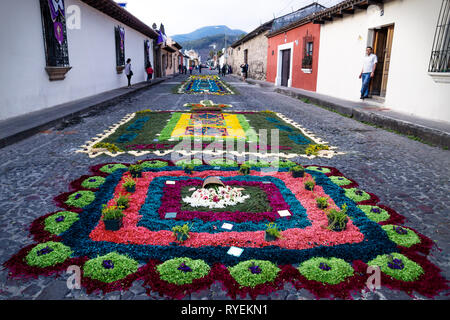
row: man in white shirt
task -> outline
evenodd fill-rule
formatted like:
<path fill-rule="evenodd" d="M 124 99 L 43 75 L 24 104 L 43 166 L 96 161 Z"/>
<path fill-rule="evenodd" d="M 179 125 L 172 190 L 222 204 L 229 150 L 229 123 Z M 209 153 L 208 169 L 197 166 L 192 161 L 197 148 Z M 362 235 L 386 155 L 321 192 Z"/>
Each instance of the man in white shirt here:
<path fill-rule="evenodd" d="M 363 66 L 362 70 L 359 76 L 360 80 L 362 77 L 362 82 L 361 95 L 360 99 L 363 99 L 368 98 L 370 81 L 374 76 L 374 72 L 376 68 L 377 62 L 378 62 L 377 57 L 372 51 L 373 51 L 372 47 L 367 47 L 366 50 L 366 56 L 364 57 Z"/>

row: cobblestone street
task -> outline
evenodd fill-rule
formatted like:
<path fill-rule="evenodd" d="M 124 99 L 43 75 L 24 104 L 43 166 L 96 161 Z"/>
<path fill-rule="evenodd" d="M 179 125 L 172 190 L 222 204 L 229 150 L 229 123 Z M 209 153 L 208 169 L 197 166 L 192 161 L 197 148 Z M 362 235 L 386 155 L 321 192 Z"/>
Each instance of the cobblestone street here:
<path fill-rule="evenodd" d="M 448 150 L 430 146 L 403 136 L 364 124 L 311 104 L 274 92 L 274 87 L 264 87 L 243 82 L 231 76 L 223 77 L 239 94 L 222 96 L 206 95 L 173 94 L 172 89 L 189 76 L 179 75 L 171 79 L 116 101 L 102 111 L 88 112 L 71 120 L 0 150 L 0 200 L 2 204 L 0 211 L 0 260 L 2 264 L 22 248 L 34 242 L 27 229 L 35 219 L 47 213 L 58 210 L 53 201 L 54 197 L 69 190 L 69 183 L 83 175 L 89 174 L 89 166 L 112 161 L 131 163 L 140 160 L 157 157 L 153 156 L 134 157 L 127 154 L 112 159 L 106 156 L 90 158 L 85 153 L 76 153 L 80 146 L 130 113 L 145 109 L 158 110 L 184 110 L 184 103 L 197 103 L 201 100 L 209 99 L 216 103 L 231 104 L 234 110 L 269 110 L 281 113 L 296 122 L 345 154 L 327 158 L 307 159 L 299 156 L 293 160 L 305 165 L 313 164 L 335 167 L 347 177 L 357 181 L 362 189 L 379 196 L 381 204 L 387 205 L 406 217 L 404 225 L 415 229 L 436 242 L 428 259 L 441 269 L 443 277 L 450 281 L 450 169 L 450 154 Z M 140 283 L 135 283 L 129 291 L 87 295 L 84 290 L 68 289 L 66 283 L 68 275 L 63 273 L 61 277 L 41 277 L 37 279 L 17 280 L 8 279 L 8 271 L 3 268 L 0 272 L 0 299 L 168 299 L 155 293 L 149 297 Z M 364 292 L 354 295 L 354 299 L 380 300 L 413 299 L 404 293 L 383 288 L 374 292 Z M 305 290 L 298 291 L 290 285 L 286 285 L 285 289 L 257 299 L 314 299 L 312 295 Z M 226 293 L 217 281 L 210 289 L 192 294 L 184 299 L 227 299 Z M 448 292 L 442 292 L 436 299 L 448 299 Z M 416 293 L 415 299 L 428 299 Z M 204 73 L 218 74 L 217 72 L 204 70 Z"/>

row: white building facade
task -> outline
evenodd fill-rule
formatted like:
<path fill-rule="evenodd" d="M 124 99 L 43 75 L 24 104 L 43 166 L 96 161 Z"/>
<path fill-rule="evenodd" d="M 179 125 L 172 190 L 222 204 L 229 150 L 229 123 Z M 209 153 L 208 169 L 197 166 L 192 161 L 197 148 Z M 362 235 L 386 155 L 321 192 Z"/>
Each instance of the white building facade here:
<path fill-rule="evenodd" d="M 431 68 L 430 59 L 434 50 L 438 47 L 448 50 L 449 46 L 450 32 L 448 26 L 450 0 L 389 0 L 377 5 L 372 4 L 363 10 L 357 10 L 352 6 L 342 7 L 332 11 L 328 10 L 317 17 L 316 23 L 321 23 L 317 92 L 348 100 L 359 101 L 361 85 L 361 81 L 358 77 L 362 68 L 362 62 L 367 45 L 373 47 L 379 59 L 376 78 L 372 79 L 371 90 L 375 99 L 388 109 L 433 120 L 442 120 L 450 122 L 450 74 L 448 53 L 441 51 L 441 68 Z M 446 30 L 437 28 L 438 20 L 447 24 Z M 352 1 L 346 1 L 350 6 Z"/>
<path fill-rule="evenodd" d="M 147 59 L 154 66 L 153 53 L 153 39 L 158 36 L 149 28 L 112 1 L 108 0 L 97 1 L 61 0 L 55 2 L 64 5 L 67 48 L 69 70 L 63 75 L 61 80 L 51 80 L 46 68 L 48 64 L 48 45 L 44 39 L 43 19 L 41 12 L 41 5 L 51 5 L 52 0 L 38 0 L 28 1 L 6 0 L 2 2 L 0 18 L 4 27 L 0 29 L 0 37 L 2 44 L 0 59 L 2 67 L 0 93 L 0 120 L 22 115 L 122 87 L 127 86 L 127 79 L 122 67 L 117 66 L 117 42 L 115 30 L 119 27 L 124 31 L 123 44 L 125 61 L 130 57 L 133 74 L 132 83 L 138 83 L 146 80 L 145 64 Z M 104 6 L 102 10 L 96 9 L 100 5 Z M 119 18 L 125 16 L 128 20 Z"/>

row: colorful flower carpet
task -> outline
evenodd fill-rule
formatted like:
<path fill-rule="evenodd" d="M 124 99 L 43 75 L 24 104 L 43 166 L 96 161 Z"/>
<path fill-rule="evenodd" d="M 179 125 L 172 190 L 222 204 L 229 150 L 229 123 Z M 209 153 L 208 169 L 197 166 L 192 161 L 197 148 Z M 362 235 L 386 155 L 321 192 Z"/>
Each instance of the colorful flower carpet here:
<path fill-rule="evenodd" d="M 236 156 L 254 155 L 264 157 L 268 156 L 290 158 L 301 156 L 312 158 L 317 156 L 330 158 L 338 154 L 335 147 L 328 146 L 326 142 L 318 138 L 295 122 L 281 114 L 269 111 L 244 111 L 240 112 L 222 111 L 231 109 L 231 105 L 216 105 L 208 100 L 198 104 L 185 104 L 189 111 L 157 111 L 145 110 L 127 115 L 124 119 L 82 146 L 78 152 L 87 153 L 91 158 L 104 154 L 114 157 L 126 153 L 136 156 L 140 156 L 152 153 L 159 156 L 164 156 L 176 151 L 184 155 L 191 155 L 201 153 L 219 155 L 225 153 Z M 279 145 L 277 149 L 271 146 Z"/>
<path fill-rule="evenodd" d="M 194 75 L 196 76 L 191 76 L 184 82 L 176 88 L 176 92 L 182 94 L 203 94 L 222 95 L 226 95 L 235 94 L 235 92 L 222 80 L 218 76 L 214 75 Z"/>
<path fill-rule="evenodd" d="M 136 166 L 122 163 L 108 163 L 91 167 L 92 174 L 81 177 L 71 184 L 72 191 L 57 196 L 55 200 L 61 209 L 38 218 L 31 225 L 30 232 L 36 243 L 22 249 L 5 263 L 12 277 L 34 277 L 64 273 L 69 266 L 78 266 L 81 271 L 81 285 L 90 293 L 99 290 L 105 292 L 129 289 L 135 280 L 141 279 L 149 294 L 153 291 L 179 300 L 191 292 L 209 288 L 215 281 L 219 281 L 230 297 L 237 299 L 248 294 L 252 297 L 282 289 L 285 283 L 292 283 L 296 289 L 307 289 L 318 297 L 338 297 L 347 299 L 366 288 L 368 266 L 378 266 L 381 271 L 381 285 L 406 292 L 412 296 L 415 292 L 430 298 L 448 287 L 446 281 L 440 274 L 440 270 L 427 259 L 434 242 L 411 228 L 401 226 L 405 219 L 389 207 L 381 204 L 376 196 L 359 188 L 356 182 L 345 177 L 334 167 L 306 166 L 302 176 L 295 177 L 292 168 L 296 164 L 288 160 L 282 160 L 278 170 L 270 173 L 255 165 L 242 174 L 242 167 L 195 166 L 189 173 L 181 167 L 162 160 L 146 160 L 138 163 L 143 170 L 136 172 Z M 122 208 L 122 226 L 116 231 L 107 230 L 105 211 Z M 343 225 L 330 220 L 331 214 L 344 214 Z M 266 238 L 267 234 L 275 235 L 273 239 Z M 268 229 L 278 231 L 271 234 Z"/>

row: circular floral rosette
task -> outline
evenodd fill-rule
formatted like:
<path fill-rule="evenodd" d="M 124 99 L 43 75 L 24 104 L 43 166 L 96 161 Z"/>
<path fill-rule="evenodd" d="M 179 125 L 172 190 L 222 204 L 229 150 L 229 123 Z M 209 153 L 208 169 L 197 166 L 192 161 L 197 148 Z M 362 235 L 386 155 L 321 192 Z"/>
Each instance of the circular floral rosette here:
<path fill-rule="evenodd" d="M 74 223 L 79 220 L 78 213 L 73 212 L 69 211 L 62 211 L 51 215 L 47 217 L 44 221 L 44 230 L 45 230 L 54 235 L 59 235 L 68 230 L 72 225 Z"/>
<path fill-rule="evenodd" d="M 64 201 L 65 204 L 70 207 L 81 208 L 81 209 L 87 206 L 92 203 L 95 199 L 95 193 L 91 191 L 84 190 L 80 190 L 73 193 L 68 196 L 66 201 Z"/>
<path fill-rule="evenodd" d="M 396 253 L 391 253 L 393 254 L 377 256 L 374 260 L 368 262 L 368 266 L 379 266 L 382 272 L 395 279 L 407 282 L 417 281 L 424 272 L 422 267 L 402 254 Z"/>
<path fill-rule="evenodd" d="M 97 189 L 105 182 L 105 178 L 101 176 L 93 176 L 86 179 L 81 183 L 81 187 L 88 189 Z"/>
<path fill-rule="evenodd" d="M 108 174 L 114 173 L 116 170 L 123 169 L 127 169 L 127 166 L 124 165 L 119 163 L 110 163 L 112 164 L 108 164 L 102 165 L 97 169 L 101 172 Z"/>
<path fill-rule="evenodd" d="M 188 258 L 176 258 L 167 261 L 157 266 L 157 270 L 159 274 L 161 279 L 169 283 L 179 285 L 192 284 L 193 281 L 204 277 L 209 273 L 210 267 L 202 260 L 195 260 Z"/>
<path fill-rule="evenodd" d="M 33 244 L 22 249 L 2 265 L 9 269 L 9 276 L 12 278 L 36 278 L 41 275 L 44 276 L 48 276 L 65 272 L 70 265 L 80 265 L 85 261 L 85 257 L 71 257 L 73 253 L 69 247 L 59 242 L 51 241 L 41 243 Z"/>
<path fill-rule="evenodd" d="M 301 274 L 309 280 L 314 280 L 326 284 L 335 285 L 340 283 L 344 281 L 349 277 L 353 276 L 354 271 L 350 264 L 344 260 L 336 258 L 322 258 L 313 258 L 302 263 L 298 268 Z"/>
<path fill-rule="evenodd" d="M 272 282 L 275 280 L 280 270 L 275 264 L 269 261 L 259 260 L 250 260 L 241 262 L 235 266 L 229 268 L 231 276 L 234 278 L 239 285 L 253 288 L 260 285 Z"/>
<path fill-rule="evenodd" d="M 125 290 L 129 288 L 135 280 L 141 276 L 142 270 L 139 269 L 139 263 L 133 259 L 115 252 L 112 252 L 105 255 L 94 258 L 86 261 L 82 269 L 83 271 L 83 277 L 81 281 L 82 285 L 86 288 L 87 293 L 102 291 L 105 293 L 117 290 Z"/>
<path fill-rule="evenodd" d="M 293 285 L 298 289 L 304 288 L 310 291 L 318 298 L 330 298 L 353 299 L 351 293 L 356 293 L 362 290 L 366 285 L 365 273 L 368 267 L 359 261 L 355 261 L 352 265 L 344 260 L 339 258 L 334 258 L 316 257 L 308 260 L 300 264 L 296 271 L 300 274 L 298 282 Z"/>
<path fill-rule="evenodd" d="M 71 256 L 72 252 L 70 248 L 66 246 L 59 242 L 54 242 L 50 241 L 50 242 L 41 243 L 37 245 L 29 252 L 25 258 L 28 265 L 35 267 L 44 268 L 61 264 L 65 261 Z"/>

